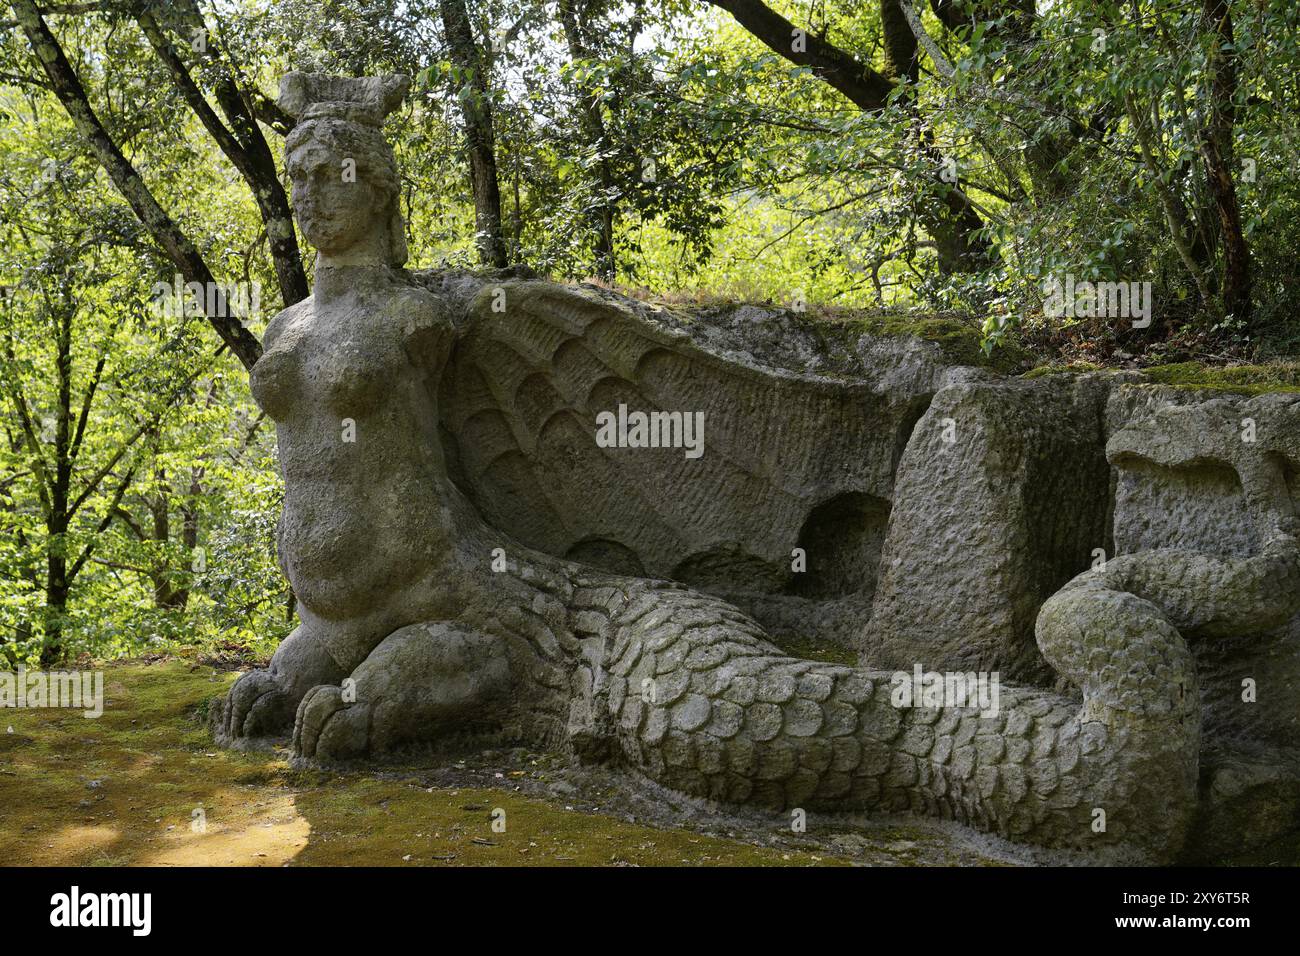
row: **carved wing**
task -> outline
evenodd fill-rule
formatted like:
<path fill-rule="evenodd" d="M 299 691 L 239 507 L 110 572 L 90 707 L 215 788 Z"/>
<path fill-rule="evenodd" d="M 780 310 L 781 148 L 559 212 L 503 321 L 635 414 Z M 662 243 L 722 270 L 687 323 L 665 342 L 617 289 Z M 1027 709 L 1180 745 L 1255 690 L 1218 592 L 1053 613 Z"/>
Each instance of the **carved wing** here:
<path fill-rule="evenodd" d="M 469 321 L 442 382 L 440 409 L 453 477 L 490 523 L 531 547 L 617 572 L 677 580 L 718 592 L 774 593 L 790 586 L 792 548 L 807 548 L 810 573 L 800 593 L 853 591 L 874 573 L 892 485 L 892 469 L 906 413 L 865 383 L 758 362 L 740 332 L 599 290 L 523 281 L 482 290 L 469 306 Z M 597 439 L 599 413 L 618 413 L 620 404 L 630 412 L 703 414 L 703 454 L 691 459 L 682 447 L 601 447 Z"/>

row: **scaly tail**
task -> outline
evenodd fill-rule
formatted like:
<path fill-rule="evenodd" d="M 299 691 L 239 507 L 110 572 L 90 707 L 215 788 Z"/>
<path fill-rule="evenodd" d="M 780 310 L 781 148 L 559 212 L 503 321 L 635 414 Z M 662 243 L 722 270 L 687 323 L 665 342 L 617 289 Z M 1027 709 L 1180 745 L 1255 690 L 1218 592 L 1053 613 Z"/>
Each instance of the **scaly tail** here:
<path fill-rule="evenodd" d="M 673 789 L 721 801 L 804 809 L 909 811 L 953 819 L 1019 840 L 1092 851 L 1118 846 L 1144 858 L 1166 858 L 1176 852 L 1194 805 L 1198 724 L 1194 672 L 1183 641 L 1152 606 L 1128 595 L 1114 599 L 1114 627 L 1047 626 L 1049 659 L 1084 689 L 1084 707 L 1057 694 L 1021 688 L 1002 689 L 998 715 L 983 717 L 975 707 L 901 708 L 892 704 L 892 674 L 791 658 L 765 640 L 760 626 L 724 602 L 670 584 L 611 579 L 574 590 L 575 633 L 605 638 L 606 665 L 593 682 L 594 705 L 602 702 L 626 758 L 650 777 Z M 1073 596 L 1055 603 L 1063 621 L 1073 620 Z"/>
<path fill-rule="evenodd" d="M 1199 699 L 1194 663 L 1183 636 L 1260 633 L 1283 624 L 1300 611 L 1300 547 L 1293 536 L 1278 533 L 1253 558 L 1225 559 L 1179 549 L 1162 549 L 1121 556 L 1070 581 L 1041 608 L 1036 627 L 1038 645 L 1051 665 L 1083 690 L 1085 705 L 1078 718 L 1083 730 L 1106 734 L 1115 744 L 1088 755 L 1089 800 L 1108 810 L 1110 825 L 1119 824 L 1117 833 L 1157 856 L 1173 857 L 1181 846 L 1195 809 L 1199 748 Z"/>

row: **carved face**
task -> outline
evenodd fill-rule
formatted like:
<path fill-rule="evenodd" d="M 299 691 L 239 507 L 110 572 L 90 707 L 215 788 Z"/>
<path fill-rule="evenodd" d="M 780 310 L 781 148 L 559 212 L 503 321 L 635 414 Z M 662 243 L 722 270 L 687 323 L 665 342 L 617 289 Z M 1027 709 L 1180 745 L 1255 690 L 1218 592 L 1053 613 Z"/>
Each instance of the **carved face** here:
<path fill-rule="evenodd" d="M 308 242 L 319 251 L 329 254 L 340 254 L 373 233 L 377 223 L 382 223 L 393 197 L 387 189 L 375 182 L 364 160 L 345 157 L 318 139 L 305 140 L 287 156 L 287 167 L 293 181 L 292 200 L 298 222 Z"/>

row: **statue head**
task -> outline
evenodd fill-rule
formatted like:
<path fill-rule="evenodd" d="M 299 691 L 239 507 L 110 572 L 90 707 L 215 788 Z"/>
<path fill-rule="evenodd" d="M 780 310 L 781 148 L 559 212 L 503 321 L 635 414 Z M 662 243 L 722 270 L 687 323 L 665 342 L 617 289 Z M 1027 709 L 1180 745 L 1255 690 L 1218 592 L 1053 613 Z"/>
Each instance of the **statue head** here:
<path fill-rule="evenodd" d="M 282 77 L 278 104 L 298 122 L 285 141 L 286 166 L 293 181 L 292 197 L 296 218 L 308 242 L 327 258 L 346 263 L 373 263 L 401 266 L 407 255 L 403 224 L 398 205 L 400 181 L 395 156 L 382 131 L 383 121 L 401 102 L 409 86 L 408 77 L 395 75 L 359 78 L 292 72 Z"/>

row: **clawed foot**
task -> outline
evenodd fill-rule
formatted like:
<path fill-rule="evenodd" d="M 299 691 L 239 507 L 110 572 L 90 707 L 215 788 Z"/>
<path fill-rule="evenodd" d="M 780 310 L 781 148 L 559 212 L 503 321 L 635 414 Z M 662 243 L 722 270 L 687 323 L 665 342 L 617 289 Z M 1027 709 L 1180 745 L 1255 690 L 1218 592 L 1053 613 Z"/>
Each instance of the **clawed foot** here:
<path fill-rule="evenodd" d="M 296 755 L 309 759 L 316 758 L 327 761 L 340 761 L 364 756 L 368 751 L 371 708 L 368 703 L 347 702 L 341 687 L 322 685 L 309 690 L 298 707 L 293 733 L 293 744 Z"/>
<path fill-rule="evenodd" d="M 459 629 L 447 623 L 435 622 L 407 626 L 388 636 L 341 686 L 321 685 L 307 691 L 297 709 L 293 737 L 295 753 L 301 758 L 335 761 L 349 760 L 411 744 L 432 743 L 450 732 L 499 723 L 509 706 L 510 667 L 504 639 Z"/>
<path fill-rule="evenodd" d="M 269 668 L 255 670 L 242 675 L 212 711 L 212 731 L 218 743 L 228 746 L 240 746 L 252 739 L 285 736 L 292 730 L 298 703 L 309 688 L 338 679 L 345 673 L 331 657 L 321 642 L 301 625 L 279 646 Z"/>
<path fill-rule="evenodd" d="M 219 742 L 230 744 L 243 739 L 278 736 L 287 732 L 293 721 L 296 702 L 269 669 L 259 669 L 240 676 L 216 711 L 214 731 Z"/>

